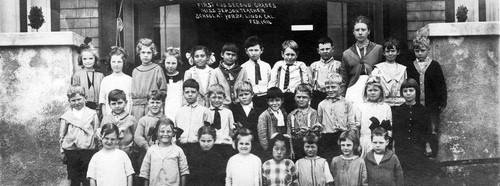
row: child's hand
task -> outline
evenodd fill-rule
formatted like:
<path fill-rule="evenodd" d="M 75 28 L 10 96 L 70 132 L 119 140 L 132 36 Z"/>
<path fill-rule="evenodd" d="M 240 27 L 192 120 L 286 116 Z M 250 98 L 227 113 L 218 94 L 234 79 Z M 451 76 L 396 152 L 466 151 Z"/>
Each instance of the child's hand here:
<path fill-rule="evenodd" d="M 293 161 L 295 158 L 295 154 L 292 148 L 290 155 L 290 157 Z"/>
<path fill-rule="evenodd" d="M 243 125 L 239 122 L 237 122 L 233 124 L 235 127 L 236 132 L 238 129 L 243 127 Z"/>
<path fill-rule="evenodd" d="M 431 150 L 430 146 L 426 146 L 425 150 L 425 154 L 426 156 L 430 156 L 432 153 L 432 148 Z"/>
<path fill-rule="evenodd" d="M 61 160 L 63 164 L 67 164 L 67 159 L 64 152 L 62 152 L 61 155 Z"/>

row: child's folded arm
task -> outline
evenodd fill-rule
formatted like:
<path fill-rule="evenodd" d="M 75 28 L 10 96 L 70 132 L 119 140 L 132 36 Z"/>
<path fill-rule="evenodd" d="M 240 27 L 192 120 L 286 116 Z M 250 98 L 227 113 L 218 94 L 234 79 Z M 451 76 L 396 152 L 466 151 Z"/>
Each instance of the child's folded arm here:
<path fill-rule="evenodd" d="M 137 125 L 137 128 L 135 129 L 134 138 L 134 142 L 140 147 L 146 149 L 148 148 L 148 144 L 144 136 L 144 133 L 145 127 L 143 123 L 140 119 Z"/>
<path fill-rule="evenodd" d="M 267 130 L 267 120 L 264 114 L 264 113 L 259 116 L 259 117 L 257 129 L 258 129 L 258 133 L 259 141 L 261 145 L 264 150 L 267 150 L 267 135 L 268 137 Z"/>

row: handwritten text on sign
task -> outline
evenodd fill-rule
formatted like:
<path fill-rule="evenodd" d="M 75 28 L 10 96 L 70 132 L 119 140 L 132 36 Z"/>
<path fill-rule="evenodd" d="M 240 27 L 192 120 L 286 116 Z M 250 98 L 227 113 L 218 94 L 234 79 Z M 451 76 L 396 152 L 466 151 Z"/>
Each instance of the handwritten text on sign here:
<path fill-rule="evenodd" d="M 227 3 L 223 2 L 219 3 L 211 2 L 206 3 L 196 3 L 199 9 L 195 15 L 195 19 L 219 19 L 228 21 L 231 20 L 244 20 L 251 24 L 266 24 L 271 25 L 276 18 L 271 14 L 270 10 L 278 7 L 273 3 Z"/>

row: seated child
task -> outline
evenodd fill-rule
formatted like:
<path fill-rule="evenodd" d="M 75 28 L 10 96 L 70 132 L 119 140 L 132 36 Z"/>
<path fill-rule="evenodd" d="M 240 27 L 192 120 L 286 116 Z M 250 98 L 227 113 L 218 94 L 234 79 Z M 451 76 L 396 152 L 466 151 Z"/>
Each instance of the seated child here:
<path fill-rule="evenodd" d="M 217 137 L 215 141 L 215 145 L 216 149 L 224 153 L 225 157 L 227 159 L 235 153 L 233 147 L 232 148 L 233 142 L 232 137 L 234 133 L 235 126 L 234 125 L 234 118 L 231 110 L 223 107 L 223 101 L 226 97 L 223 85 L 218 84 L 214 84 L 209 87 L 207 94 L 209 98 L 211 106 L 207 111 L 204 117 L 204 121 L 210 122 L 215 129 L 216 129 Z"/>
<path fill-rule="evenodd" d="M 135 146 L 133 141 L 137 122 L 134 117 L 125 111 L 127 103 L 126 95 L 124 91 L 117 89 L 113 89 L 108 94 L 109 108 L 111 108 L 111 114 L 103 117 L 102 121 L 102 125 L 109 124 L 113 124 L 118 127 L 119 131 L 117 138 L 118 142 L 116 148 L 122 150 L 131 158 L 134 169 L 139 169 L 137 162 L 138 155 L 138 149 L 134 148 Z"/>
<path fill-rule="evenodd" d="M 258 186 L 262 185 L 261 168 L 262 163 L 260 158 L 254 155 L 250 152 L 252 146 L 253 136 L 250 130 L 244 128 L 240 128 L 237 132 L 235 136 L 235 146 L 239 153 L 230 158 L 227 164 L 226 171 L 225 185 L 228 186 L 248 185 L 249 186 Z"/>
<path fill-rule="evenodd" d="M 305 155 L 303 151 L 303 142 L 301 133 L 306 131 L 310 128 L 317 123 L 318 118 L 318 114 L 316 110 L 310 107 L 309 103 L 311 99 L 312 94 L 312 90 L 311 85 L 303 83 L 298 86 L 295 90 L 295 101 L 298 108 L 293 111 L 288 115 L 287 119 L 287 123 L 291 125 L 292 134 L 293 150 L 295 154 L 295 160 L 299 159 L 304 157 Z"/>
<path fill-rule="evenodd" d="M 340 73 L 341 62 L 334 59 L 333 55 L 334 53 L 334 45 L 332 40 L 328 37 L 323 37 L 318 40 L 317 45 L 318 46 L 317 51 L 320 56 L 320 60 L 312 63 L 310 67 L 312 72 L 312 76 L 311 80 L 313 88 L 313 93 L 311 103 L 311 108 L 317 109 L 319 103 L 327 97 L 327 94 L 325 88 L 325 82 L 327 78 L 329 73 Z"/>
<path fill-rule="evenodd" d="M 184 150 L 186 154 L 190 153 L 194 149 L 195 149 L 199 146 L 198 141 L 197 130 L 203 126 L 203 119 L 204 115 L 207 111 L 207 108 L 202 105 L 197 101 L 200 88 L 198 82 L 193 79 L 186 79 L 183 84 L 183 96 L 187 103 L 187 105 L 182 106 L 177 113 L 175 120 L 176 126 L 185 131 L 180 136 L 178 145 Z"/>
<path fill-rule="evenodd" d="M 187 159 L 182 149 L 173 143 L 173 139 L 178 133 L 177 129 L 175 129 L 171 120 L 161 119 L 157 121 L 152 133 L 152 139 L 155 143 L 148 149 L 141 167 L 139 176 L 146 179 L 144 185 L 186 185 L 186 177 L 189 173 L 188 164 Z"/>
<path fill-rule="evenodd" d="M 199 146 L 192 152 L 187 155 L 188 164 L 190 169 L 190 174 L 187 181 L 186 185 L 195 186 L 215 186 L 224 185 L 225 174 L 225 170 L 226 162 L 221 154 L 213 148 L 216 137 L 216 129 L 209 125 L 203 125 L 198 131 Z"/>
<path fill-rule="evenodd" d="M 139 119 L 135 132 L 134 137 L 134 141 L 139 148 L 140 154 L 141 154 L 138 160 L 139 168 L 143 160 L 143 158 L 147 151 L 154 143 L 152 139 L 154 132 L 156 123 L 161 119 L 172 122 L 171 120 L 161 113 L 161 109 L 162 110 L 165 98 L 165 94 L 157 90 L 154 90 L 149 93 L 148 98 L 148 114 Z"/>
<path fill-rule="evenodd" d="M 283 93 L 278 87 L 272 87 L 268 89 L 266 97 L 267 101 L 269 107 L 259 116 L 258 125 L 257 127 L 259 140 L 261 146 L 266 152 L 268 149 L 268 144 L 269 140 L 274 133 L 278 133 L 291 135 L 291 128 L 286 122 L 286 113 L 281 107 L 283 100 Z M 290 156 L 293 160 L 293 149 L 290 149 Z M 290 143 L 292 143 L 291 140 L 290 138 Z"/>
<path fill-rule="evenodd" d="M 305 63 L 300 61 L 296 61 L 298 54 L 299 49 L 298 45 L 295 41 L 291 40 L 287 40 L 283 42 L 281 54 L 283 58 L 283 60 L 276 62 L 272 68 L 271 77 L 268 88 L 273 87 L 277 87 L 281 89 L 284 94 L 284 103 L 283 107 L 285 111 L 290 112 L 295 109 L 293 92 L 298 85 L 302 83 L 309 83 L 308 69 Z"/>
<path fill-rule="evenodd" d="M 272 149 L 272 154 L 273 158 L 265 162 L 262 167 L 263 186 L 274 185 L 292 185 L 297 184 L 297 179 L 296 168 L 292 160 L 286 158 L 287 152 L 291 147 L 288 139 L 282 134 L 277 133 L 270 141 L 270 145 L 269 149 Z"/>
<path fill-rule="evenodd" d="M 63 161 L 66 160 L 65 162 L 67 169 L 68 178 L 71 184 L 78 185 L 82 182 L 85 186 L 89 184 L 89 180 L 87 180 L 85 174 L 87 171 L 88 165 L 92 157 L 96 151 L 97 144 L 97 137 L 96 132 L 99 127 L 99 120 L 96 111 L 85 106 L 85 99 L 86 97 L 84 87 L 76 85 L 72 85 L 67 92 L 68 101 L 71 108 L 64 113 L 60 118 L 59 140 L 61 147 L 61 153 L 63 153 Z"/>
<path fill-rule="evenodd" d="M 152 58 L 157 55 L 157 51 L 156 46 L 151 39 L 143 38 L 138 41 L 138 43 L 136 47 L 136 51 L 140 58 L 142 64 L 134 69 L 132 73 L 132 83 L 131 87 L 132 105 L 132 109 L 131 114 L 138 120 L 142 117 L 147 114 L 148 97 L 148 93 L 153 90 L 158 90 L 167 89 L 167 86 L 163 70 L 158 64 L 152 62 Z"/>
<path fill-rule="evenodd" d="M 384 49 L 383 54 L 386 58 L 386 62 L 379 63 L 375 65 L 371 75 L 380 77 L 380 82 L 384 90 L 385 103 L 392 107 L 399 106 L 404 102 L 404 98 L 402 96 L 399 92 L 399 88 L 401 84 L 407 77 L 406 66 L 400 64 L 395 61 L 400 52 L 400 48 L 399 41 L 396 39 L 391 37 L 385 40 L 383 48 Z"/>
<path fill-rule="evenodd" d="M 358 147 L 359 149 L 359 139 L 357 135 L 355 130 L 349 130 L 351 131 L 346 131 L 341 134 L 338 140 L 338 144 L 339 144 L 341 148 L 342 154 L 333 158 L 330 166 L 331 172 L 335 181 L 335 185 L 340 186 L 357 186 L 362 185 L 367 186 L 367 176 L 366 167 L 364 159 L 358 156 L 359 154 Z"/>
<path fill-rule="evenodd" d="M 226 43 L 222 48 L 221 52 L 221 56 L 223 59 L 219 65 L 219 67 L 214 70 L 213 74 L 210 78 L 210 85 L 220 84 L 223 88 L 225 95 L 223 102 L 224 107 L 228 108 L 231 103 L 235 101 L 237 97 L 234 92 L 234 86 L 240 82 L 248 80 L 247 73 L 236 61 L 238 57 L 237 55 L 239 51 L 238 47 L 233 43 Z"/>
<path fill-rule="evenodd" d="M 239 102 L 234 103 L 230 105 L 229 109 L 233 112 L 234 121 L 240 125 L 250 130 L 255 137 L 252 143 L 252 153 L 258 156 L 260 156 L 262 152 L 262 148 L 261 148 L 259 143 L 259 139 L 256 134 L 258 133 L 257 127 L 258 119 L 260 115 L 264 110 L 253 103 L 252 99 L 253 95 L 254 95 L 251 82 L 244 81 L 237 84 L 235 90 L 236 88 L 236 93 L 238 97 Z"/>
<path fill-rule="evenodd" d="M 327 98 L 319 103 L 318 110 L 318 122 L 325 128 L 322 132 L 322 137 L 319 143 L 320 151 L 320 155 L 330 161 L 335 156 L 340 155 L 340 149 L 337 142 L 341 133 L 350 129 L 354 129 L 358 122 L 355 119 L 355 111 L 352 102 L 341 96 L 342 88 L 342 77 L 337 73 L 330 73 L 325 81 L 325 90 L 327 94 Z"/>
<path fill-rule="evenodd" d="M 366 154 L 365 161 L 367 171 L 368 183 L 370 185 L 399 186 L 404 185 L 403 180 L 403 171 L 398 158 L 391 150 L 385 149 L 389 143 L 389 137 L 386 128 L 389 126 L 380 125 L 376 125 L 372 124 L 369 129 L 372 129 L 372 133 L 371 137 L 373 149 Z"/>
<path fill-rule="evenodd" d="M 103 149 L 102 149 L 94 155 L 90 161 L 87 173 L 87 177 L 90 181 L 90 185 L 115 185 L 132 186 L 133 182 L 133 177 L 134 171 L 130 160 L 126 153 L 121 150 L 117 149 L 117 141 L 119 144 L 119 130 L 117 126 L 111 123 L 107 123 L 109 124 L 104 124 L 100 133 L 102 139 Z"/>
<path fill-rule="evenodd" d="M 262 39 L 257 36 L 251 36 L 245 40 L 244 47 L 245 45 L 245 51 L 248 56 L 249 60 L 241 65 L 246 71 L 248 76 L 249 81 L 252 85 L 254 94 L 252 99 L 254 104 L 258 107 L 263 108 L 267 105 L 265 96 L 268 88 L 268 83 L 270 79 L 271 71 L 271 67 L 268 63 L 261 60 L 260 57 L 264 50 Z"/>
<path fill-rule="evenodd" d="M 306 157 L 298 160 L 296 163 L 296 167 L 298 171 L 298 181 L 299 185 L 311 185 L 318 186 L 333 185 L 333 178 L 330 172 L 328 163 L 325 159 L 318 156 L 317 155 L 318 148 L 317 143 L 319 139 L 319 131 L 315 131 L 309 130 L 303 138 L 304 146 L 304 150 Z"/>

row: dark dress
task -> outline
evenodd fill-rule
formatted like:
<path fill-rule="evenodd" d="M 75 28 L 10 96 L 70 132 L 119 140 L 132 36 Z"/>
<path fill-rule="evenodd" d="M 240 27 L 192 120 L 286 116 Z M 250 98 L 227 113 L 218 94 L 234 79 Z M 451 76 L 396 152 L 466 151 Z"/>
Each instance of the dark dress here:
<path fill-rule="evenodd" d="M 199 147 L 189 154 L 187 154 L 187 159 L 190 173 L 187 178 L 187 185 L 192 186 L 217 186 L 225 184 L 225 180 L 226 162 L 221 154 L 217 152 L 214 148 L 208 151 L 202 151 L 201 147 Z"/>
<path fill-rule="evenodd" d="M 418 185 L 418 183 L 412 182 L 423 178 L 421 177 L 430 178 L 438 174 L 438 165 L 428 160 L 425 154 L 425 143 L 427 142 L 431 143 L 433 137 L 431 134 L 431 126 L 430 117 L 425 108 L 422 104 L 418 103 L 414 105 L 408 105 L 406 103 L 394 108 L 393 117 L 393 134 L 395 145 L 395 152 L 398 156 L 405 174 L 405 179 L 409 180 L 408 185 Z"/>
<path fill-rule="evenodd" d="M 405 103 L 395 108 L 393 114 L 393 138 L 394 138 L 396 154 L 398 154 L 400 158 L 402 163 L 408 161 L 412 161 L 416 155 L 422 155 L 425 151 L 425 144 L 429 135 L 431 134 L 431 127 L 430 118 L 426 112 L 426 108 L 422 104 L 418 103 L 414 105 L 408 105 Z"/>

